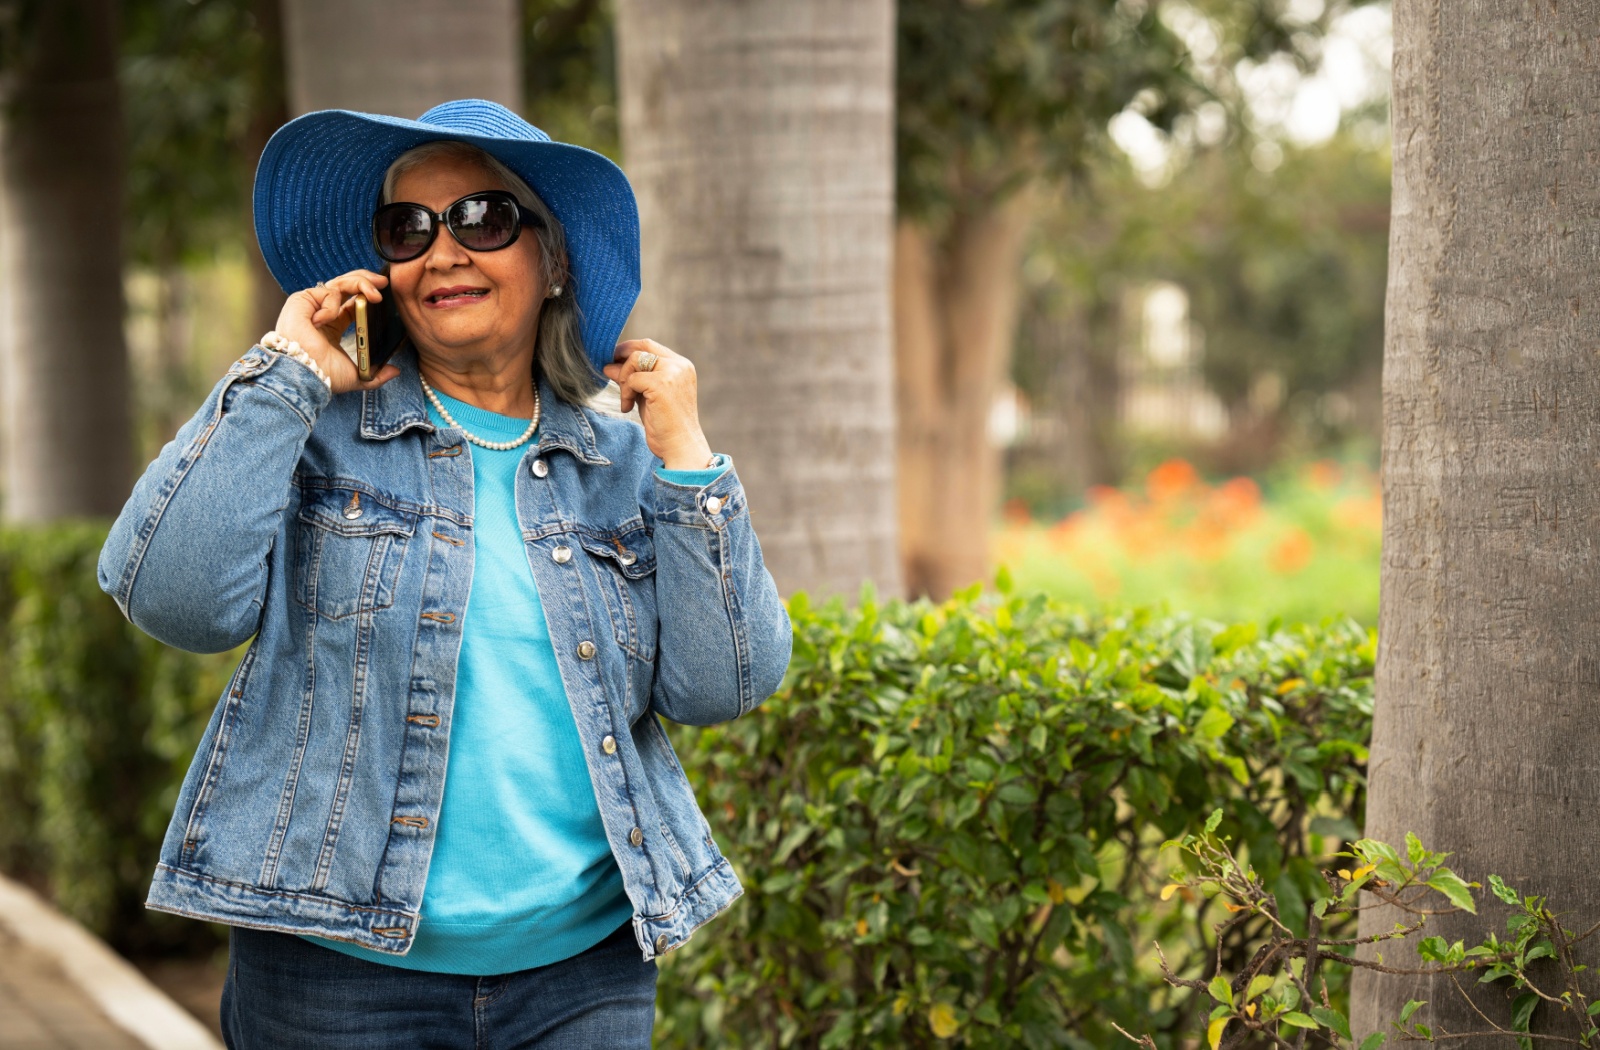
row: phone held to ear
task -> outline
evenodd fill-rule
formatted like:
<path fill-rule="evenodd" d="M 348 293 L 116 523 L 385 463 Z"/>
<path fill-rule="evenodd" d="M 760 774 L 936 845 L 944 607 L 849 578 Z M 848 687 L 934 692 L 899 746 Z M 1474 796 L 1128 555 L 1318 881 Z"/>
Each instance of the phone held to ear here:
<path fill-rule="evenodd" d="M 364 297 L 357 295 L 355 299 L 356 362 L 358 375 L 363 381 L 370 380 L 393 355 L 405 337 L 405 330 L 391 297 L 387 296 L 378 304 L 369 304 Z"/>

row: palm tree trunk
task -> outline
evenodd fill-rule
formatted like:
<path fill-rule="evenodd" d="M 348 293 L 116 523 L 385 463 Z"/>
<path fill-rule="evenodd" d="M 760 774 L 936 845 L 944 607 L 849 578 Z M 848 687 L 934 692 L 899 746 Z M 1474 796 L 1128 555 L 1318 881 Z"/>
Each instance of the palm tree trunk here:
<path fill-rule="evenodd" d="M 36 6 L 19 61 L 9 72 L 0 142 L 0 437 L 3 441 L 5 516 L 16 521 L 44 521 L 69 515 L 114 515 L 126 498 L 131 480 L 131 438 L 127 355 L 123 336 L 122 237 L 123 168 L 117 62 L 118 18 L 114 0 L 53 0 Z"/>
<path fill-rule="evenodd" d="M 737 461 L 769 566 L 782 591 L 803 588 L 817 594 L 854 593 L 865 578 L 890 594 L 901 590 L 896 548 L 891 272 L 894 12 L 891 0 L 618 0 L 617 24 L 623 153 L 641 205 L 644 289 L 629 334 L 658 339 L 698 365 L 702 422 L 713 446 Z"/>
<path fill-rule="evenodd" d="M 954 589 L 985 579 L 990 570 L 989 531 L 1001 488 L 1001 455 L 988 433 L 991 409 L 1009 368 L 1021 292 L 1021 254 L 1032 216 L 1033 193 L 1022 191 L 996 205 L 958 215 L 942 237 L 907 219 L 898 223 L 895 257 L 895 350 L 898 381 L 901 550 L 907 587 L 912 594 L 944 598 Z"/>
<path fill-rule="evenodd" d="M 290 107 L 294 115 L 326 108 L 341 108 L 413 118 L 440 102 L 462 98 L 482 98 L 521 110 L 520 11 L 514 0 L 283 0 L 283 22 Z"/>
<path fill-rule="evenodd" d="M 1384 535 L 1377 688 L 1367 833 L 1394 843 L 1414 830 L 1429 848 L 1454 851 L 1449 863 L 1470 881 L 1498 873 L 1528 893 L 1544 894 L 1567 925 L 1583 929 L 1600 917 L 1600 887 L 1593 869 L 1600 784 L 1592 756 L 1600 750 L 1600 604 L 1600 555 L 1595 546 L 1600 399 L 1594 355 L 1600 343 L 1600 311 L 1592 294 L 1597 238 L 1592 189 L 1600 142 L 1599 12 L 1593 5 L 1491 0 L 1400 0 L 1394 5 L 1394 183 L 1384 388 Z M 1430 1003 L 1416 1019 L 1457 1033 L 1487 1029 L 1448 979 L 1363 975 L 1354 984 L 1356 1034 L 1384 1030 L 1409 998 Z M 1429 932 L 1471 944 L 1490 930 L 1504 935 L 1505 909 L 1483 892 L 1478 916 L 1430 919 Z M 1573 1036 L 1581 1013 L 1541 1005 L 1532 1031 Z M 1510 999 L 1500 984 L 1474 993 L 1487 1017 L 1507 1025 Z M 1395 915 L 1365 910 L 1363 933 L 1390 929 Z M 1484 1036 L 1450 1044 L 1470 1048 L 1511 1046 L 1509 1038 Z M 1396 945 L 1382 945 L 1387 965 L 1406 965 Z M 1600 952 L 1586 942 L 1578 960 L 1594 967 Z"/>

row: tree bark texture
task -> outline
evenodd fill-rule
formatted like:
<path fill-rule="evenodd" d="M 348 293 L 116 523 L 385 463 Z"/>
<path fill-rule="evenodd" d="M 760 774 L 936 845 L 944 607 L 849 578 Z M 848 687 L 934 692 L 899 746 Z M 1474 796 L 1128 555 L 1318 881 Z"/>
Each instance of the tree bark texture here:
<path fill-rule="evenodd" d="M 118 6 L 111 0 L 56 0 L 38 5 L 18 64 L 8 72 L 4 119 L 0 131 L 0 435 L 3 439 L 5 516 L 14 521 L 36 522 L 77 515 L 115 515 L 127 496 L 131 482 L 131 436 L 128 366 L 123 333 L 122 243 L 123 153 L 117 66 Z"/>
<path fill-rule="evenodd" d="M 521 110 L 520 11 L 516 0 L 283 0 L 283 20 L 290 107 L 294 115 L 327 108 L 342 108 L 414 119 L 438 103 L 461 98 L 482 98 Z"/>
<path fill-rule="evenodd" d="M 1600 290 L 1595 289 L 1600 242 L 1596 181 L 1600 160 L 1600 7 L 1549 0 L 1397 0 L 1394 6 L 1394 184 L 1384 386 L 1384 530 L 1377 689 L 1367 834 L 1395 843 L 1412 830 L 1470 881 L 1498 873 L 1526 892 L 1539 893 L 1579 931 L 1600 919 L 1600 882 L 1594 871 L 1600 791 L 1600 561 L 1595 542 L 1600 496 Z M 1356 1034 L 1385 1029 L 1408 998 L 1430 1003 L 1417 1019 L 1457 1034 L 1487 1029 L 1448 980 L 1358 975 L 1354 990 Z M 1505 936 L 1504 909 L 1484 891 L 1479 915 L 1431 919 L 1429 931 L 1472 944 L 1490 930 Z M 1497 1024 L 1508 1024 L 1510 1002 L 1503 983 L 1475 991 L 1476 1001 Z M 1571 1035 L 1573 1022 L 1545 1003 L 1534 1015 L 1534 1032 Z M 1363 914 L 1363 933 L 1389 929 L 1396 916 L 1378 911 Z M 1476 1048 L 1515 1045 L 1501 1035 L 1450 1044 Z M 1390 966 L 1415 958 L 1389 943 L 1383 952 Z M 1580 961 L 1597 962 L 1592 944 Z"/>
<path fill-rule="evenodd" d="M 908 219 L 898 223 L 895 242 L 895 355 L 897 374 L 899 501 L 902 564 L 908 592 L 943 599 L 955 589 L 986 578 L 990 570 L 989 529 L 1000 495 L 1001 455 L 989 437 L 990 410 L 1009 368 L 1021 293 L 1021 254 L 1030 227 L 1032 194 L 1024 190 L 984 210 L 959 213 L 942 235 Z"/>
<path fill-rule="evenodd" d="M 620 0 L 617 8 L 622 140 L 627 169 L 638 194 L 642 225 L 643 293 L 628 335 L 653 338 L 688 356 L 698 366 L 701 420 L 713 447 L 733 456 L 747 491 L 767 562 L 781 590 L 853 595 L 867 578 L 883 593 L 900 593 L 895 531 L 893 356 L 890 332 L 893 201 L 893 7 L 889 0 Z"/>

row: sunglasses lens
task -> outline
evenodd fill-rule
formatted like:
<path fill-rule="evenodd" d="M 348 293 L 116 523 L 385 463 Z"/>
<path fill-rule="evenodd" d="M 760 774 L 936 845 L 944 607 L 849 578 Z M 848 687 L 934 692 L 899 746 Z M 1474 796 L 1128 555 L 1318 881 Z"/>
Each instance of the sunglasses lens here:
<path fill-rule="evenodd" d="M 380 255 L 388 261 L 399 262 L 414 258 L 426 249 L 432 238 L 432 216 L 418 206 L 400 205 L 382 208 L 374 218 L 374 240 Z"/>
<path fill-rule="evenodd" d="M 473 250 L 488 251 L 505 247 L 514 239 L 519 229 L 519 219 L 515 202 L 496 196 L 478 196 L 458 201 L 451 209 L 448 215 L 450 229 L 463 246 Z"/>

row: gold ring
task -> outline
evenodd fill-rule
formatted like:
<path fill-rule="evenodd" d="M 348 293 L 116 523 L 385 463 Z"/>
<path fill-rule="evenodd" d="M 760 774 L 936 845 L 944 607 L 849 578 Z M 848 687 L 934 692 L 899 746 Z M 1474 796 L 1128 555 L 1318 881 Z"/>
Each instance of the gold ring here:
<path fill-rule="evenodd" d="M 640 351 L 636 360 L 636 370 L 641 371 L 652 371 L 656 368 L 659 361 L 658 355 L 645 351 Z"/>

